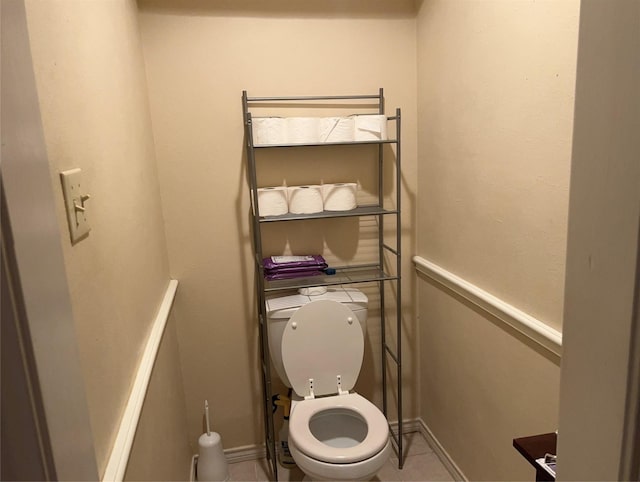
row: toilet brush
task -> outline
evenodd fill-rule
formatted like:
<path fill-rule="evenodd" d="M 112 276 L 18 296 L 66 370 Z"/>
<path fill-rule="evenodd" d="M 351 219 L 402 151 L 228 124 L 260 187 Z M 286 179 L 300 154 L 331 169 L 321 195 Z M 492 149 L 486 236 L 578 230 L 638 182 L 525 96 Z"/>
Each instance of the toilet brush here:
<path fill-rule="evenodd" d="M 196 477 L 199 482 L 220 482 L 227 481 L 230 479 L 227 463 L 223 450 L 221 437 L 218 433 L 210 431 L 209 409 L 207 400 L 205 400 L 206 433 L 203 433 L 199 438 L 199 454 L 198 456 Z"/>

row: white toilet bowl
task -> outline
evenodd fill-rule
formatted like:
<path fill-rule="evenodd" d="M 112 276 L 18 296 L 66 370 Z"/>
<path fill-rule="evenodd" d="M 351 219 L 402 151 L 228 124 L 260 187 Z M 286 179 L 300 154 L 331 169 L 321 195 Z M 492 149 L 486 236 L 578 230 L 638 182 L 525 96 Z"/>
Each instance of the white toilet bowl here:
<path fill-rule="evenodd" d="M 370 480 L 388 460 L 391 450 L 387 420 L 377 407 L 357 393 L 345 394 L 294 402 L 289 421 L 289 448 L 298 466 L 313 480 Z"/>

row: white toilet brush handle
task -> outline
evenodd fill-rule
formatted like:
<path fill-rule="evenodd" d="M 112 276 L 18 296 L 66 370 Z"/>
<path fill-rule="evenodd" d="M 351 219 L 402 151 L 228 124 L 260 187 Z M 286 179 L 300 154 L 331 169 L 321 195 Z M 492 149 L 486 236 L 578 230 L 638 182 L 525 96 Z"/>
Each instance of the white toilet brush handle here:
<path fill-rule="evenodd" d="M 206 423 L 207 435 L 209 436 L 211 435 L 210 426 L 209 411 L 208 400 L 205 400 L 205 417 Z"/>

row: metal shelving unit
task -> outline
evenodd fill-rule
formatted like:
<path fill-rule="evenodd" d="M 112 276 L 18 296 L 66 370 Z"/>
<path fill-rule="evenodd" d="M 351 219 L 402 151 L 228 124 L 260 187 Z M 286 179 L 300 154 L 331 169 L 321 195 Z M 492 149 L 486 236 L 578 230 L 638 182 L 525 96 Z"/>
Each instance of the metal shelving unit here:
<path fill-rule="evenodd" d="M 265 441 L 274 479 L 278 481 L 275 432 L 272 411 L 272 383 L 266 312 L 266 294 L 306 287 L 369 283 L 376 282 L 379 292 L 381 338 L 383 413 L 388 420 L 387 381 L 386 368 L 389 364 L 396 367 L 397 430 L 390 430 L 400 469 L 403 465 L 402 373 L 401 324 L 401 118 L 401 109 L 396 109 L 394 116 L 388 116 L 387 121 L 395 122 L 395 138 L 390 140 L 370 141 L 264 145 L 254 145 L 251 108 L 268 105 L 275 110 L 290 105 L 308 105 L 310 109 L 319 103 L 343 104 L 352 107 L 354 102 L 367 102 L 366 107 L 376 106 L 379 114 L 384 115 L 384 97 L 382 87 L 377 94 L 345 96 L 304 96 L 250 97 L 244 90 L 242 97 L 246 139 L 251 203 L 253 244 L 255 257 L 258 318 L 259 325 L 265 430 Z M 289 214 L 263 217 L 258 216 L 258 185 L 256 159 L 258 153 L 265 149 L 294 149 L 302 147 L 348 146 L 353 149 L 360 145 L 377 145 L 378 171 L 378 202 L 374 205 L 359 206 L 354 210 L 337 212 L 324 212 L 306 215 Z M 264 278 L 262 243 L 262 226 L 267 223 L 303 220 L 369 216 L 377 221 L 378 241 L 377 262 L 366 264 L 336 267 L 336 274 L 284 280 L 268 281 Z M 386 329 L 386 308 L 385 283 L 395 283 L 396 342 L 393 347 L 387 342 Z M 384 191 L 385 183 L 383 167 L 385 162 L 394 162 L 395 172 L 395 205 L 390 210 L 384 207 Z M 395 245 L 390 245 L 385 239 L 383 217 L 395 216 Z M 394 159 L 385 159 L 384 145 L 395 145 Z M 391 257 L 391 262 L 385 262 L 385 254 Z"/>

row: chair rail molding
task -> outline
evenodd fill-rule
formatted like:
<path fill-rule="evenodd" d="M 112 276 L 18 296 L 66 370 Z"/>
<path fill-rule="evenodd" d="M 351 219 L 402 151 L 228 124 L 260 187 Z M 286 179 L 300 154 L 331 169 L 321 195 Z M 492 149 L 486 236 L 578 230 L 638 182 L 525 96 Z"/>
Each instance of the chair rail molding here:
<path fill-rule="evenodd" d="M 143 355 L 137 370 L 135 378 L 116 437 L 102 480 L 106 482 L 119 482 L 123 481 L 138 424 L 143 407 L 146 394 L 157 355 L 175 296 L 178 284 L 178 280 L 170 280 L 163 299 L 149 335 Z"/>
<path fill-rule="evenodd" d="M 511 305 L 471 283 L 461 278 L 428 260 L 419 256 L 414 256 L 413 261 L 418 272 L 428 277 L 440 285 L 445 287 L 459 295 L 494 317 L 513 328 L 558 357 L 562 356 L 562 333 L 558 331 L 541 321 Z"/>

